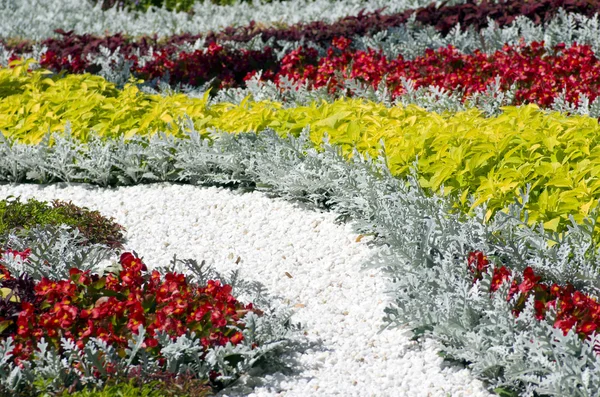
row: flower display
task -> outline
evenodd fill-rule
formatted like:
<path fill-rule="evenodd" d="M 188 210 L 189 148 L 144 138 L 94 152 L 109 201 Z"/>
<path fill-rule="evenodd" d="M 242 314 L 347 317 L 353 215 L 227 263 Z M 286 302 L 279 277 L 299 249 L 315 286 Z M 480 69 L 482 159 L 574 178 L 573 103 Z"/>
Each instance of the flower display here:
<path fill-rule="evenodd" d="M 508 91 L 513 85 L 516 89 L 515 104 L 534 103 L 544 107 L 550 106 L 559 94 L 565 91 L 567 101 L 576 103 L 583 94 L 591 100 L 596 99 L 600 80 L 600 62 L 590 47 L 585 45 L 574 45 L 568 49 L 563 43 L 547 50 L 543 42 L 535 42 L 529 45 L 507 46 L 491 55 L 478 50 L 471 54 L 465 54 L 450 46 L 436 50 L 427 49 L 424 55 L 411 59 L 405 59 L 401 54 L 395 59 L 387 59 L 382 53 L 373 50 L 359 51 L 350 49 L 348 39 L 336 38 L 324 58 L 317 58 L 314 51 L 300 48 L 285 56 L 281 62 L 281 70 L 275 75 L 275 80 L 285 77 L 310 84 L 315 87 L 327 86 L 333 92 L 344 89 L 339 80 L 356 79 L 375 88 L 383 81 L 395 97 L 406 93 L 402 80 L 412 80 L 416 88 L 435 86 L 451 91 L 459 90 L 466 101 L 471 94 L 484 91 L 499 78 L 501 88 Z"/>
<path fill-rule="evenodd" d="M 216 90 L 226 88 L 243 87 L 246 81 L 261 72 L 261 79 L 279 83 L 283 77 L 300 83 L 308 83 L 311 88 L 327 87 L 330 93 L 352 97 L 352 92 L 345 89 L 344 81 L 353 79 L 376 89 L 383 82 L 394 98 L 406 93 L 403 81 L 412 81 L 415 88 L 436 87 L 453 92 L 460 92 L 465 102 L 474 94 L 483 92 L 498 81 L 500 90 L 515 89 L 514 105 L 533 103 L 545 107 L 550 107 L 562 92 L 570 103 L 576 103 L 585 95 L 591 102 L 597 97 L 600 85 L 600 63 L 591 46 L 575 44 L 569 47 L 562 43 L 548 49 L 544 42 L 522 43 L 516 46 L 505 45 L 502 49 L 489 54 L 479 50 L 466 54 L 451 46 L 443 47 L 436 50 L 428 49 L 412 60 L 401 55 L 392 59 L 385 56 L 382 51 L 353 49 L 352 39 L 342 36 L 333 38 L 325 56 L 320 56 L 317 50 L 309 46 L 301 46 L 289 51 L 279 62 L 272 47 L 254 50 L 227 48 L 214 42 L 208 43 L 206 48 L 188 52 L 171 47 L 155 52 L 143 59 L 131 51 L 125 54 L 133 76 L 148 81 L 163 81 L 173 85 L 183 84 L 194 86 L 209 84 Z M 60 53 L 49 50 L 41 56 L 40 66 L 55 71 L 66 71 L 70 73 L 96 72 L 95 66 L 79 51 Z M 20 59 L 15 53 L 11 59 Z"/>
<path fill-rule="evenodd" d="M 553 324 L 555 328 L 559 328 L 565 335 L 573 329 L 582 339 L 589 338 L 600 325 L 600 305 L 595 298 L 576 290 L 571 283 L 561 287 L 555 283 L 549 284 L 542 281 L 542 276 L 536 275 L 532 267 L 526 267 L 520 275 L 516 275 L 512 280 L 506 299 L 513 302 L 513 313 L 516 317 L 521 313 L 531 296 L 534 300 L 535 318 L 541 321 L 545 320 L 548 309 L 553 307 L 556 311 L 556 317 Z M 467 263 L 467 268 L 473 275 L 474 283 L 482 280 L 483 274 L 489 271 L 490 263 L 485 255 L 480 251 L 469 252 Z M 501 285 L 511 279 L 512 272 L 504 266 L 494 267 L 493 272 L 490 292 L 497 292 Z"/>
<path fill-rule="evenodd" d="M 587 0 L 456 0 L 433 3 L 403 0 L 382 10 L 358 0 L 326 5 L 337 11 L 319 21 L 310 3 L 297 15 L 285 15 L 288 3 L 255 1 L 245 9 L 236 3 L 230 10 L 235 22 L 215 11 L 207 24 L 192 0 L 184 0 L 180 15 L 153 8 L 145 14 L 126 11 L 122 4 L 106 12 L 98 5 L 91 20 L 65 28 L 36 14 L 16 28 L 11 26 L 9 6 L 0 44 L 0 180 L 9 183 L 81 183 L 112 187 L 149 183 L 184 183 L 260 190 L 330 209 L 353 225 L 379 251 L 368 261 L 390 279 L 390 299 L 381 315 L 387 327 L 411 328 L 414 336 L 436 338 L 442 357 L 464 363 L 489 391 L 504 394 L 591 396 L 600 394 L 600 306 L 598 296 L 600 165 L 600 3 Z M 193 276 L 179 272 L 176 257 L 169 268 L 150 267 L 134 252 L 123 252 L 124 228 L 96 212 L 55 200 L 52 209 L 37 202 L 0 207 L 0 395 L 57 395 L 122 385 L 133 378 L 132 387 L 161 385 L 173 395 L 207 395 L 260 372 L 286 371 L 290 353 L 313 354 L 292 318 L 295 308 L 313 309 L 310 303 L 292 303 L 292 296 L 272 297 L 260 280 L 239 280 L 237 267 L 224 277 L 191 259 L 179 261 Z M 192 229 L 170 223 L 178 217 L 159 217 L 185 241 Z M 267 289 L 290 291 L 274 275 Z M 296 289 L 305 281 L 281 270 Z M 307 321 L 304 337 L 322 332 Z M 78 22 L 69 11 L 52 19 Z M 251 296 L 260 310 L 237 297 Z M 112 257 L 117 261 L 105 269 L 103 261 Z M 273 10 L 264 21 L 258 10 Z M 152 1 L 172 9 L 174 2 Z"/>
<path fill-rule="evenodd" d="M 99 275 L 73 268 L 68 280 L 52 280 L 45 278 L 35 283 L 30 279 L 18 279 L 9 273 L 5 267 L 0 267 L 2 274 L 0 281 L 3 291 L 9 290 L 0 306 L 0 325 L 2 329 L 2 337 L 13 337 L 15 342 L 13 356 L 18 363 L 28 359 L 34 352 L 37 342 L 43 338 L 60 351 L 61 338 L 72 339 L 81 350 L 90 338 L 98 338 L 114 346 L 125 349 L 132 334 L 137 334 L 141 325 L 147 332 L 143 347 L 154 354 L 159 353 L 158 342 L 154 337 L 157 331 L 166 332 L 172 339 L 193 331 L 206 349 L 230 343 L 237 346 L 244 338 L 242 332 L 244 325 L 242 318 L 250 311 L 259 313 L 251 304 L 243 305 L 231 295 L 232 287 L 217 280 L 209 280 L 205 286 L 192 285 L 183 274 L 169 272 L 163 275 L 155 270 L 150 273 L 140 258 L 129 252 L 123 252 L 120 257 L 121 270 L 116 274 Z M 27 258 L 28 251 L 10 253 Z"/>

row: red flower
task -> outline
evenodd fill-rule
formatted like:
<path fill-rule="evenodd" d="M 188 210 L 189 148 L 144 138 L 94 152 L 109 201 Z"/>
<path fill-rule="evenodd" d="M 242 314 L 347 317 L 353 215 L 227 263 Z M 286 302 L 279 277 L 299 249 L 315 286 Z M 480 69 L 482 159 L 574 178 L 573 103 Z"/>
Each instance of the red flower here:
<path fill-rule="evenodd" d="M 537 299 L 534 303 L 534 307 L 536 314 L 536 319 L 541 320 L 545 318 L 546 305 L 542 301 L 538 300 Z"/>
<path fill-rule="evenodd" d="M 588 321 L 589 322 L 580 323 L 577 327 L 576 331 L 578 332 L 576 333 L 582 333 L 586 335 L 586 336 L 590 334 L 596 330 L 598 325 L 594 322 Z"/>
<path fill-rule="evenodd" d="M 493 292 L 497 291 L 504 282 L 510 278 L 511 272 L 504 266 L 499 267 L 501 268 L 494 268 L 490 289 Z"/>
<path fill-rule="evenodd" d="M 129 252 L 123 252 L 120 257 L 120 261 L 121 265 L 125 268 L 129 268 L 135 272 L 143 271 L 147 271 L 146 265 L 142 263 L 141 259 L 138 258 Z"/>
<path fill-rule="evenodd" d="M 554 324 L 554 327 L 562 330 L 565 336 L 567 335 L 569 330 L 575 325 L 577 321 L 575 317 L 571 316 L 567 316 L 567 317 L 561 319 L 557 319 Z"/>
<path fill-rule="evenodd" d="M 211 321 L 214 327 L 224 327 L 227 323 L 227 321 L 224 317 L 222 312 L 215 310 L 211 313 Z"/>
<path fill-rule="evenodd" d="M 230 338 L 230 342 L 234 345 L 236 345 L 240 343 L 244 338 L 242 333 L 241 332 L 237 332 Z"/>
<path fill-rule="evenodd" d="M 576 291 L 573 295 L 572 300 L 573 304 L 577 307 L 579 308 L 583 308 L 587 306 L 588 304 L 588 300 L 587 296 L 586 296 L 579 291 Z"/>
<path fill-rule="evenodd" d="M 486 256 L 480 251 L 469 252 L 468 259 L 468 267 L 469 271 L 475 275 L 475 279 L 474 281 L 482 279 L 482 274 L 488 269 L 489 263 Z"/>
<path fill-rule="evenodd" d="M 70 279 L 74 282 L 83 285 L 87 285 L 91 283 L 90 271 L 89 270 L 84 272 L 78 269 L 74 268 L 73 268 L 69 270 Z"/>
<path fill-rule="evenodd" d="M 146 348 L 153 348 L 158 346 L 158 341 L 154 338 L 147 338 L 144 340 L 143 347 Z"/>
<path fill-rule="evenodd" d="M 533 289 L 536 284 L 541 278 L 541 277 L 535 275 L 531 267 L 527 267 L 524 271 L 523 276 L 523 280 L 518 287 L 518 289 L 522 294 L 526 294 Z"/>
<path fill-rule="evenodd" d="M 53 308 L 51 313 L 53 313 L 56 320 L 61 328 L 65 329 L 70 327 L 76 319 L 78 313 L 78 309 L 66 302 L 55 304 Z"/>
<path fill-rule="evenodd" d="M 344 51 L 348 49 L 352 41 L 350 39 L 343 37 L 337 37 L 332 40 L 332 46 L 342 51 Z"/>

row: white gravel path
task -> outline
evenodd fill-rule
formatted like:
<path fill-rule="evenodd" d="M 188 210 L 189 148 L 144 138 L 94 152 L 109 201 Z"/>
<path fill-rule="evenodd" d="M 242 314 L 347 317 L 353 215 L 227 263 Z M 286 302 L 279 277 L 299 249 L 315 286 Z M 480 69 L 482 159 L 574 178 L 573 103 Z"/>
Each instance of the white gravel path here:
<path fill-rule="evenodd" d="M 436 352 L 436 343 L 429 341 L 422 346 L 410 341 L 409 333 L 396 329 L 379 332 L 384 308 L 388 299 L 385 281 L 376 270 L 360 271 L 360 265 L 375 251 L 366 245 L 367 237 L 359 241 L 349 226 L 336 224 L 334 214 L 302 209 L 298 205 L 256 193 L 242 194 L 218 188 L 207 188 L 184 185 L 159 184 L 105 189 L 83 185 L 23 185 L 0 185 L 0 199 L 13 194 L 25 198 L 72 200 L 76 204 L 101 211 L 104 215 L 112 216 L 127 229 L 127 248 L 135 250 L 150 267 L 168 264 L 174 253 L 180 258 L 204 259 L 218 270 L 223 271 L 239 267 L 243 278 L 262 282 L 271 294 L 284 297 L 297 311 L 294 320 L 303 324 L 308 340 L 320 341 L 322 348 L 299 356 L 303 369 L 298 375 L 284 376 L 280 374 L 263 379 L 263 385 L 255 389 L 252 396 L 474 396 L 489 396 L 480 381 L 474 379 L 466 369 L 446 367 Z"/>

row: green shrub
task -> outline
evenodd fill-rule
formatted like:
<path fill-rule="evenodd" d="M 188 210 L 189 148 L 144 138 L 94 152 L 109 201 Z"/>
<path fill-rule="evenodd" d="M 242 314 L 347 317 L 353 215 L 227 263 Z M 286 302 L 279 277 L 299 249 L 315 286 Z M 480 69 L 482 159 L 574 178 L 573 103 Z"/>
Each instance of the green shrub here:
<path fill-rule="evenodd" d="M 84 207 L 79 207 L 69 202 L 54 200 L 51 204 L 33 199 L 26 202 L 21 202 L 19 197 L 10 196 L 7 200 L 0 200 L 0 242 L 7 233 L 14 230 L 28 230 L 35 226 L 57 225 L 64 224 L 78 229 L 81 234 L 87 239 L 90 244 L 100 244 L 107 245 L 113 248 L 121 248 L 122 246 L 124 228 L 110 219 L 103 216 L 97 211 L 92 211 Z"/>

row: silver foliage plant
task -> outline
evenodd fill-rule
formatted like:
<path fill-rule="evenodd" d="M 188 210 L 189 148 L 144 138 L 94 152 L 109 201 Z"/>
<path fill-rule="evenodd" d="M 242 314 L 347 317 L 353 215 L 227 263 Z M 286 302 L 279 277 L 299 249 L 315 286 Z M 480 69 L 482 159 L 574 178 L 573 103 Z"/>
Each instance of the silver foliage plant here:
<path fill-rule="evenodd" d="M 278 360 L 291 349 L 291 340 L 294 336 L 288 327 L 277 335 L 272 333 L 267 336 L 265 329 L 273 333 L 273 328 L 265 328 L 265 324 L 275 321 L 254 315 L 249 315 L 244 318 L 247 328 L 243 330 L 245 338 L 240 344 L 234 346 L 230 344 L 209 349 L 204 359 L 200 359 L 200 354 L 204 349 L 199 338 L 193 333 L 183 335 L 173 340 L 167 334 L 158 332 L 155 337 L 161 346 L 160 352 L 166 360 L 165 364 L 161 365 L 141 347 L 145 338 L 145 331 L 142 327 L 129 343 L 129 348 L 125 349 L 125 357 L 121 356 L 114 347 L 97 338 L 90 338 L 83 349 L 79 349 L 73 341 L 62 338 L 62 351 L 60 355 L 42 339 L 33 358 L 20 367 L 10 361 L 11 351 L 14 347 L 12 338 L 8 338 L 0 342 L 0 392 L 4 395 L 16 395 L 26 387 L 33 386 L 37 393 L 48 393 L 57 392 L 76 384 L 92 387 L 103 387 L 105 380 L 104 376 L 95 376 L 94 371 L 99 370 L 101 375 L 106 375 L 105 369 L 109 365 L 117 371 L 111 376 L 137 377 L 148 381 L 152 380 L 151 374 L 166 370 L 177 375 L 187 375 L 191 374 L 208 379 L 210 371 L 216 370 L 223 374 L 219 379 L 225 385 L 232 383 L 242 374 L 254 369 L 260 360 L 273 362 Z M 252 343 L 261 343 L 258 347 L 252 349 Z M 283 321 L 277 317 L 276 322 Z"/>
<path fill-rule="evenodd" d="M 319 20 L 333 21 L 346 16 L 357 15 L 361 10 L 374 11 L 385 7 L 384 13 L 393 13 L 430 4 L 432 0 L 334 0 L 310 0 L 262 2 L 258 0 L 247 2 L 237 2 L 232 5 L 220 6 L 207 1 L 195 3 L 191 14 L 152 8 L 146 12 L 126 12 L 115 9 L 101 10 L 100 1 L 97 5 L 85 0 L 57 0 L 50 2 L 43 0 L 20 1 L 16 0 L 0 0 L 0 38 L 13 38 L 18 37 L 35 40 L 56 36 L 55 29 L 72 30 L 79 34 L 89 33 L 101 35 L 107 33 L 122 33 L 134 36 L 156 34 L 160 37 L 186 32 L 194 34 L 218 30 L 225 27 L 245 25 L 252 21 L 263 23 L 285 23 L 289 24 Z M 445 3 L 455 4 L 463 3 L 463 0 L 451 0 Z"/>
<path fill-rule="evenodd" d="M 130 342 L 124 358 L 113 347 L 99 339 L 91 338 L 83 349 L 79 349 L 73 341 L 63 338 L 61 342 L 63 353 L 59 354 L 42 339 L 33 358 L 20 367 L 11 360 L 13 345 L 12 337 L 0 342 L 0 395 L 17 395 L 33 387 L 37 393 L 58 392 L 76 384 L 100 388 L 106 379 L 94 375 L 95 370 L 106 376 L 107 365 L 111 365 L 121 377 L 137 376 L 150 381 L 154 373 L 166 370 L 174 374 L 191 374 L 208 379 L 211 370 L 221 372 L 220 380 L 225 386 L 234 382 L 242 375 L 251 372 L 255 374 L 284 370 L 289 367 L 289 355 L 308 347 L 297 331 L 300 326 L 292 322 L 293 312 L 276 297 L 270 295 L 261 283 L 242 280 L 236 271 L 223 275 L 206 266 L 191 259 L 180 260 L 175 257 L 164 270 L 181 272 L 188 275 L 191 282 L 203 285 L 210 279 L 217 279 L 232 286 L 232 293 L 252 302 L 263 311 L 262 317 L 250 312 L 245 318 L 244 340 L 236 346 L 229 344 L 208 349 L 205 359 L 200 360 L 200 354 L 204 349 L 199 338 L 193 333 L 183 335 L 173 340 L 166 334 L 158 332 L 155 337 L 160 343 L 162 356 L 167 360 L 163 367 L 141 347 L 145 337 L 144 328 Z M 114 253 L 109 248 L 97 245 L 89 246 L 81 245 L 82 238 L 76 229 L 70 230 L 65 226 L 35 228 L 23 233 L 11 232 L 5 239 L 5 246 L 17 250 L 32 249 L 27 261 L 12 254 L 5 254 L 0 257 L 0 262 L 13 274 L 20 275 L 26 273 L 36 281 L 44 277 L 54 280 L 69 278 L 69 269 L 74 267 L 101 275 L 108 269 L 102 262 L 112 258 L 112 271 L 119 271 L 119 266 L 114 260 Z"/>
<path fill-rule="evenodd" d="M 462 52 L 471 53 L 476 50 L 491 53 L 501 49 L 506 44 L 515 46 L 521 43 L 528 44 L 544 41 L 545 48 L 550 48 L 563 42 L 569 46 L 575 43 L 589 45 L 597 55 L 600 50 L 600 42 L 598 38 L 600 34 L 600 21 L 597 15 L 590 17 L 574 13 L 567 13 L 561 7 L 555 17 L 543 24 L 537 25 L 530 19 L 524 16 L 518 16 L 509 26 L 499 27 L 492 19 L 488 18 L 488 26 L 478 31 L 470 27 L 463 32 L 458 23 L 445 37 L 432 26 L 424 26 L 416 22 L 414 15 L 404 25 L 386 30 L 371 36 L 358 36 L 354 37 L 357 49 L 367 49 L 382 50 L 387 57 L 394 58 L 401 54 L 405 58 L 412 59 L 423 54 L 426 49 L 435 49 L 452 45 Z"/>
<path fill-rule="evenodd" d="M 83 245 L 86 239 L 82 236 L 77 228 L 71 228 L 65 225 L 57 226 L 36 227 L 26 231 L 11 231 L 4 239 L 3 248 L 10 248 L 19 252 L 28 248 L 32 250 L 26 262 L 19 255 L 5 254 L 0 257 L 0 261 L 13 275 L 27 274 L 34 279 L 39 280 L 43 277 L 51 279 L 69 279 L 69 268 L 75 267 L 85 271 L 89 270 L 95 273 L 102 273 L 102 265 L 111 255 L 111 249 L 99 244 Z"/>
<path fill-rule="evenodd" d="M 475 285 L 467 268 L 466 257 L 471 250 L 482 250 L 495 266 L 507 265 L 517 275 L 529 265 L 546 280 L 563 284 L 570 282 L 584 292 L 596 297 L 600 295 L 598 262 L 600 254 L 592 236 L 596 223 L 597 211 L 583 224 L 572 223 L 566 235 L 548 233 L 540 226 L 527 226 L 527 214 L 522 208 L 529 198 L 527 189 L 505 212 L 499 212 L 488 222 L 484 222 L 485 206 L 478 208 L 469 216 L 455 212 L 450 199 L 428 194 L 419 187 L 414 176 L 403 179 L 393 178 L 386 165 L 384 152 L 375 160 L 354 153 L 351 160 L 344 158 L 339 149 L 325 141 L 317 151 L 309 139 L 307 130 L 299 137 L 281 138 L 271 131 L 233 135 L 214 132 L 212 137 L 203 137 L 195 131 L 190 123 L 181 122 L 189 137 L 176 140 L 160 134 L 140 147 L 139 142 L 105 141 L 106 150 L 89 149 L 80 144 L 58 145 L 56 150 L 74 150 L 75 165 L 72 178 L 79 172 L 79 181 L 101 184 L 142 183 L 160 180 L 202 184 L 225 184 L 258 189 L 290 199 L 298 199 L 335 210 L 342 219 L 351 219 L 357 231 L 375 235 L 374 244 L 384 245 L 383 253 L 366 265 L 382 267 L 389 276 L 389 289 L 395 300 L 384 312 L 389 327 L 409 327 L 418 336 L 432 337 L 442 342 L 446 357 L 466 363 L 476 375 L 488 382 L 490 388 L 506 388 L 525 396 L 544 395 L 594 396 L 600 393 L 599 361 L 594 349 L 600 338 L 583 341 L 572 331 L 565 336 L 552 326 L 555 313 L 548 313 L 546 321 L 536 321 L 531 300 L 517 319 L 511 312 L 511 302 L 506 302 L 507 283 L 493 295 L 489 294 L 490 274 Z M 9 165 L 10 151 L 22 152 L 18 145 L 5 139 L 3 147 L 6 154 L 0 157 L 0 178 L 16 182 L 25 182 L 27 167 L 22 159 L 18 165 Z M 124 163 L 121 157 L 131 152 L 127 145 L 139 146 L 136 150 L 142 161 L 127 166 L 133 168 L 126 174 L 123 166 L 114 166 L 100 175 L 77 168 L 78 163 Z M 9 369 L 1 373 L 4 385 L 13 384 L 20 375 Z M 167 165 L 152 164 L 169 152 Z M 52 170 L 54 166 L 49 162 L 48 173 L 58 179 Z M 128 175 L 142 175 L 135 181 Z M 162 177 L 154 170 L 162 169 Z M 36 150 L 30 156 L 40 156 Z M 10 172 L 15 167 L 20 173 Z"/>

